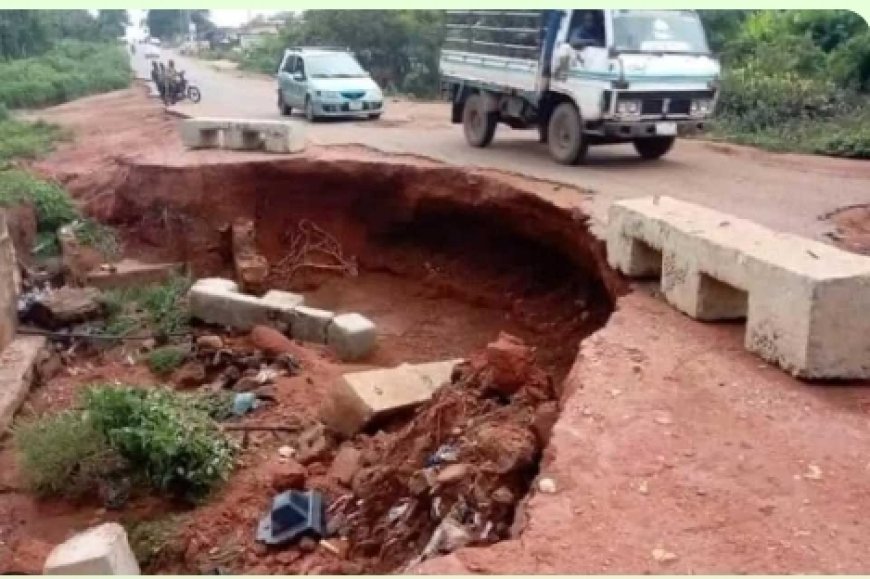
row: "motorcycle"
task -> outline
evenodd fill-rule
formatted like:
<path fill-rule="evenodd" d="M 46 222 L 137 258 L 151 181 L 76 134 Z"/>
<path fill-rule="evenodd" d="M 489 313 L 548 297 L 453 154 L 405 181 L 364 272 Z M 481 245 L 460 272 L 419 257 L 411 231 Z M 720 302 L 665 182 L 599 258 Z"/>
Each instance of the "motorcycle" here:
<path fill-rule="evenodd" d="M 175 84 L 173 94 L 167 96 L 168 105 L 169 104 L 173 105 L 180 101 L 187 99 L 194 103 L 199 103 L 201 99 L 201 94 L 198 87 L 189 83 L 185 77 L 184 71 L 178 72 L 179 80 Z"/>

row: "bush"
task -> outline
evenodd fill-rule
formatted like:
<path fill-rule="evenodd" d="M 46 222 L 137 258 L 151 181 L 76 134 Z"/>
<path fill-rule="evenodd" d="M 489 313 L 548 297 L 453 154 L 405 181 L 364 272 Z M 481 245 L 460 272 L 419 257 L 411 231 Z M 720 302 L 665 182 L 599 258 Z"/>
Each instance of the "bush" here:
<path fill-rule="evenodd" d="M 175 540 L 184 517 L 177 515 L 162 518 L 125 524 L 130 546 L 142 570 L 147 572 L 165 562 L 172 561 L 183 555 L 183 551 Z"/>
<path fill-rule="evenodd" d="M 813 152 L 817 153 L 842 157 L 861 159 L 870 159 L 870 125 L 866 125 L 856 130 L 852 129 L 841 129 L 826 136 L 819 138 L 813 147 Z"/>
<path fill-rule="evenodd" d="M 148 365 L 152 372 L 160 376 L 166 376 L 182 365 L 187 357 L 188 353 L 184 348 L 176 346 L 167 346 L 153 350 L 147 358 Z"/>
<path fill-rule="evenodd" d="M 76 497 L 93 491 L 99 480 L 113 471 L 122 468 L 122 462 L 108 445 L 104 437 L 93 426 L 90 420 L 80 412 L 69 411 L 19 425 L 14 428 L 14 442 L 19 455 L 22 472 L 27 485 L 38 494 L 49 495 L 59 494 L 71 497 Z"/>
<path fill-rule="evenodd" d="M 190 278 L 177 276 L 162 284 L 115 290 L 103 293 L 103 298 L 107 313 L 108 321 L 106 331 L 111 335 L 122 335 L 135 328 L 144 326 L 155 334 L 160 340 L 167 340 L 174 335 L 187 331 L 190 316 L 186 302 L 186 295 L 191 283 Z"/>
<path fill-rule="evenodd" d="M 58 185 L 35 177 L 25 171 L 13 169 L 0 172 L 0 205 L 5 205 L 23 202 L 32 202 L 36 209 L 39 231 L 46 232 L 55 232 L 61 226 L 74 220 L 78 217 L 78 213 L 66 191 Z"/>
<path fill-rule="evenodd" d="M 207 414 L 187 397 L 163 388 L 150 389 L 95 387 L 85 392 L 84 409 L 95 427 L 115 450 L 143 475 L 153 488 L 194 499 L 202 497 L 217 484 L 226 479 L 233 467 L 235 447 Z"/>
<path fill-rule="evenodd" d="M 20 122 L 9 118 L 8 112 L 0 102 L 0 165 L 15 158 L 34 159 L 51 150 L 55 141 L 67 138 L 67 133 L 58 127 L 39 121 L 34 123 Z"/>
<path fill-rule="evenodd" d="M 35 107 L 57 104 L 87 95 L 128 87 L 131 79 L 131 71 L 127 54 L 117 43 L 105 43 L 64 40 L 47 52 L 37 57 L 0 62 L 0 101 L 10 108 Z"/>

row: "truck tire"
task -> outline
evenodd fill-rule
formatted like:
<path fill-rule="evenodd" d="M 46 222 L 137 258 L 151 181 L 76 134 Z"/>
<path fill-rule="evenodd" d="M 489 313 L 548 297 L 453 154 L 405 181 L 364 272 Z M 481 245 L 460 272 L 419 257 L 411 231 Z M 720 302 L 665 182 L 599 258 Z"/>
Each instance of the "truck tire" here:
<path fill-rule="evenodd" d="M 638 139 L 634 140 L 634 146 L 639 155 L 644 159 L 651 160 L 657 159 L 665 155 L 672 147 L 675 141 L 675 137 L 669 136 L 667 137 L 653 137 Z"/>
<path fill-rule="evenodd" d="M 463 126 L 466 139 L 469 144 L 475 147 L 485 147 L 490 144 L 494 137 L 497 124 L 497 113 L 487 112 L 484 105 L 485 104 L 483 96 L 479 94 L 472 94 L 466 100 L 463 109 Z"/>
<path fill-rule="evenodd" d="M 576 106 L 570 102 L 563 102 L 554 109 L 550 117 L 547 133 L 549 150 L 552 157 L 561 164 L 570 165 L 576 165 L 583 160 L 588 150 L 588 141 L 583 137 L 581 116 Z"/>

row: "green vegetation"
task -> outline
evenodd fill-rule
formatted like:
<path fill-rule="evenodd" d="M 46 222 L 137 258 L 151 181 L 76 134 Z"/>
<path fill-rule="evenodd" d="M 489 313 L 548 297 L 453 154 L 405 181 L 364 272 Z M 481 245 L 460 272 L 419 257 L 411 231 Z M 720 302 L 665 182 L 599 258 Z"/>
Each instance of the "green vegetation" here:
<path fill-rule="evenodd" d="M 722 90 L 712 133 L 714 137 L 781 151 L 797 151 L 858 158 L 870 158 L 870 54 L 870 32 L 865 22 L 854 13 L 834 10 L 792 10 L 788 11 L 718 11 L 702 12 L 713 49 L 719 53 L 723 64 Z"/>
<path fill-rule="evenodd" d="M 60 251 L 56 235 L 59 228 L 64 225 L 71 224 L 79 242 L 84 245 L 96 248 L 105 256 L 111 258 L 119 254 L 119 244 L 115 232 L 110 228 L 81 216 L 65 189 L 58 184 L 38 178 L 25 171 L 18 169 L 0 170 L 0 207 L 23 203 L 32 203 L 36 208 L 38 237 L 35 249 L 37 254 L 41 256 L 55 255 Z"/>
<path fill-rule="evenodd" d="M 160 376 L 166 376 L 182 365 L 188 356 L 188 352 L 185 348 L 178 346 L 166 346 L 156 349 L 149 353 L 147 360 L 148 365 L 152 372 Z"/>
<path fill-rule="evenodd" d="M 190 317 L 186 301 L 186 295 L 191 283 L 190 278 L 177 276 L 162 284 L 149 285 L 109 291 L 104 293 L 103 298 L 108 316 L 106 331 L 109 335 L 122 336 L 137 328 L 145 328 L 157 335 L 158 339 L 169 340 L 173 335 L 186 331 Z"/>
<path fill-rule="evenodd" d="M 77 408 L 17 425 L 14 429 L 14 440 L 25 479 L 33 490 L 42 494 L 67 495 L 94 491 L 101 480 L 123 473 L 137 484 L 148 486 L 157 491 L 193 500 L 201 498 L 228 476 L 234 465 L 235 446 L 221 431 L 196 398 L 162 388 L 92 386 L 85 392 Z"/>
<path fill-rule="evenodd" d="M 34 159 L 51 150 L 55 141 L 67 138 L 67 134 L 57 126 L 40 121 L 34 123 L 22 122 L 11 119 L 5 106 L 0 102 L 0 168 L 14 158 Z"/>
<path fill-rule="evenodd" d="M 184 515 L 171 515 L 165 517 L 151 520 L 130 522 L 124 525 L 127 531 L 130 546 L 140 566 L 146 572 L 154 569 L 162 563 L 167 561 L 176 559 L 183 554 L 175 540 L 180 527 L 184 520 Z"/>
<path fill-rule="evenodd" d="M 58 104 L 87 95 L 128 87 L 131 80 L 131 71 L 128 57 L 119 45 L 71 40 L 63 40 L 47 51 L 39 55 L 0 63 L 0 102 L 9 108 L 36 107 Z"/>
<path fill-rule="evenodd" d="M 27 485 L 35 492 L 42 495 L 60 495 L 75 497 L 83 495 L 94 490 L 101 477 L 109 475 L 113 469 L 121 468 L 121 461 L 108 445 L 104 438 L 80 411 L 66 411 L 45 419 L 27 422 L 19 425 L 14 429 L 15 444 L 20 454 L 22 471 Z"/>

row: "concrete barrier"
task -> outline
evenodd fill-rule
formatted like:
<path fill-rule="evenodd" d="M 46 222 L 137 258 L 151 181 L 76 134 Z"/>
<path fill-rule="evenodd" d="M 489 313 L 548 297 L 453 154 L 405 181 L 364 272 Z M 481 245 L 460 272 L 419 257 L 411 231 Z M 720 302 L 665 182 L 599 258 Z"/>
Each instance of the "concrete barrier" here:
<path fill-rule="evenodd" d="M 258 325 L 268 325 L 277 326 L 283 331 L 289 330 L 293 338 L 305 342 L 330 345 L 342 360 L 349 361 L 364 358 L 375 348 L 375 325 L 360 314 L 353 313 L 336 316 L 333 312 L 304 306 L 303 295 L 270 289 L 262 298 L 242 293 L 235 281 L 219 278 L 202 278 L 191 287 L 188 297 L 191 316 L 206 323 L 230 327 L 240 330 L 247 331 Z"/>
<path fill-rule="evenodd" d="M 17 289 L 16 285 L 17 267 L 12 238 L 8 233 L 5 214 L 0 209 L 0 353 L 13 339 L 16 331 L 17 319 Z"/>
<path fill-rule="evenodd" d="M 74 536 L 53 549 L 44 563 L 43 575 L 140 575 L 140 567 L 129 544 L 125 530 L 119 523 L 110 522 L 89 529 Z"/>
<path fill-rule="evenodd" d="M 36 376 L 36 367 L 40 352 L 46 346 L 46 338 L 42 336 L 20 336 L 7 345 L 0 354 L 0 438 L 12 423 L 15 414 L 27 397 L 34 383 Z"/>
<path fill-rule="evenodd" d="M 801 237 L 772 231 L 752 222 L 668 197 L 629 199 L 611 205 L 606 239 L 609 264 L 632 277 L 660 275 L 662 293 L 673 306 L 699 320 L 746 319 L 745 348 L 802 378 L 835 379 L 870 378 L 870 271 L 870 259 Z"/>
<path fill-rule="evenodd" d="M 305 147 L 303 124 L 288 121 L 256 120 L 213 118 L 195 118 L 184 120 L 181 127 L 182 140 L 186 147 L 195 149 L 208 148 L 223 148 L 237 150 L 263 150 L 276 153 L 294 153 L 303 151 Z"/>

